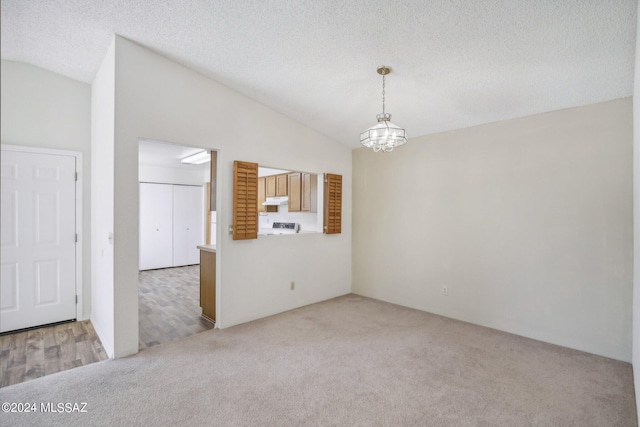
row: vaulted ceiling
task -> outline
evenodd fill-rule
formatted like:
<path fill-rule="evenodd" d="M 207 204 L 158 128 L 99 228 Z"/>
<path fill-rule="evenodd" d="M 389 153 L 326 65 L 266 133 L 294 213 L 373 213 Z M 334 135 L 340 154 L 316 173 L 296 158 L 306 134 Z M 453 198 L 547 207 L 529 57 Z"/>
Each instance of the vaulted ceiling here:
<path fill-rule="evenodd" d="M 378 65 L 390 65 L 394 72 L 387 78 L 386 103 L 394 122 L 406 128 L 410 138 L 433 133 L 628 96 L 632 95 L 637 0 L 296 0 L 103 0 L 1 0 L 1 57 L 5 59 L 25 62 L 86 82 L 91 82 L 114 33 L 136 42 L 228 86 L 351 147 L 359 147 L 359 133 L 375 123 L 375 115 L 381 111 L 381 78 L 375 71 Z"/>

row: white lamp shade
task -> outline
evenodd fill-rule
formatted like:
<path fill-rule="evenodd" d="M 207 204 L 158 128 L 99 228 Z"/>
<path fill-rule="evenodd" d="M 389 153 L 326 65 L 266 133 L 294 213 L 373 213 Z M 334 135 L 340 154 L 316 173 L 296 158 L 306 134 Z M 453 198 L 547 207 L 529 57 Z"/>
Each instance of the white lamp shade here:
<path fill-rule="evenodd" d="M 361 134 L 361 142 L 366 148 L 371 148 L 375 151 L 391 151 L 395 147 L 403 145 L 408 142 L 406 130 L 386 120 L 381 120 L 375 125 L 371 127 Z"/>

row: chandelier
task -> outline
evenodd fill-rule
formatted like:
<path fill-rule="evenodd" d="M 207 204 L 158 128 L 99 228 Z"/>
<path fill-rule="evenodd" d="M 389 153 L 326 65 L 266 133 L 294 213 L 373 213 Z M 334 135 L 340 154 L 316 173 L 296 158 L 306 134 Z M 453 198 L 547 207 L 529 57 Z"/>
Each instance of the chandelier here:
<path fill-rule="evenodd" d="M 391 72 L 391 68 L 387 66 L 381 66 L 377 68 L 378 74 L 382 75 L 382 113 L 376 116 L 378 123 L 371 127 L 361 134 L 360 143 L 368 148 L 372 148 L 374 152 L 390 152 L 396 147 L 407 143 L 406 130 L 390 122 L 391 114 L 385 112 L 385 77 Z"/>

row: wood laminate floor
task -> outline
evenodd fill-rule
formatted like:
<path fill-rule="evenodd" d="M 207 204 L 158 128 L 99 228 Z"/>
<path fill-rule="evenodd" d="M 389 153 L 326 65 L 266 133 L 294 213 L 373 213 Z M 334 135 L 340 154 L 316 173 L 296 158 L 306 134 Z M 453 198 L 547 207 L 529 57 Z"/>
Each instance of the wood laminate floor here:
<path fill-rule="evenodd" d="M 67 323 L 10 334 L 0 336 L 0 387 L 4 387 L 65 370 L 108 359 L 108 358 L 90 321 Z"/>
<path fill-rule="evenodd" d="M 0 336 L 0 387 L 4 387 L 72 368 L 108 359 L 107 355 L 90 321 L 67 323 L 20 332 Z M 139 348 L 142 349 L 188 336 L 211 329 L 214 325 L 201 317 L 201 309 L 199 305 L 199 265 L 144 271 L 139 273 Z"/>
<path fill-rule="evenodd" d="M 139 275 L 139 348 L 142 349 L 188 336 L 211 329 L 214 325 L 201 317 L 202 310 L 199 305 L 200 279 L 200 265 L 141 271 Z"/>

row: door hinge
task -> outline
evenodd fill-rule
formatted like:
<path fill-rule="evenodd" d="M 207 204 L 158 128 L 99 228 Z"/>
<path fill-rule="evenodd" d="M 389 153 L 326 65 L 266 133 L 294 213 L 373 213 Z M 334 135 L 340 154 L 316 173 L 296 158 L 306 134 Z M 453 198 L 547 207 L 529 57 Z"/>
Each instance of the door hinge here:
<path fill-rule="evenodd" d="M 75 237 L 75 241 L 77 244 L 78 240 L 78 235 L 76 232 Z"/>
<path fill-rule="evenodd" d="M 78 181 L 78 174 L 79 173 L 75 172 L 75 181 Z"/>
<path fill-rule="evenodd" d="M 78 295 L 75 295 L 75 302 L 77 305 L 78 301 Z"/>

